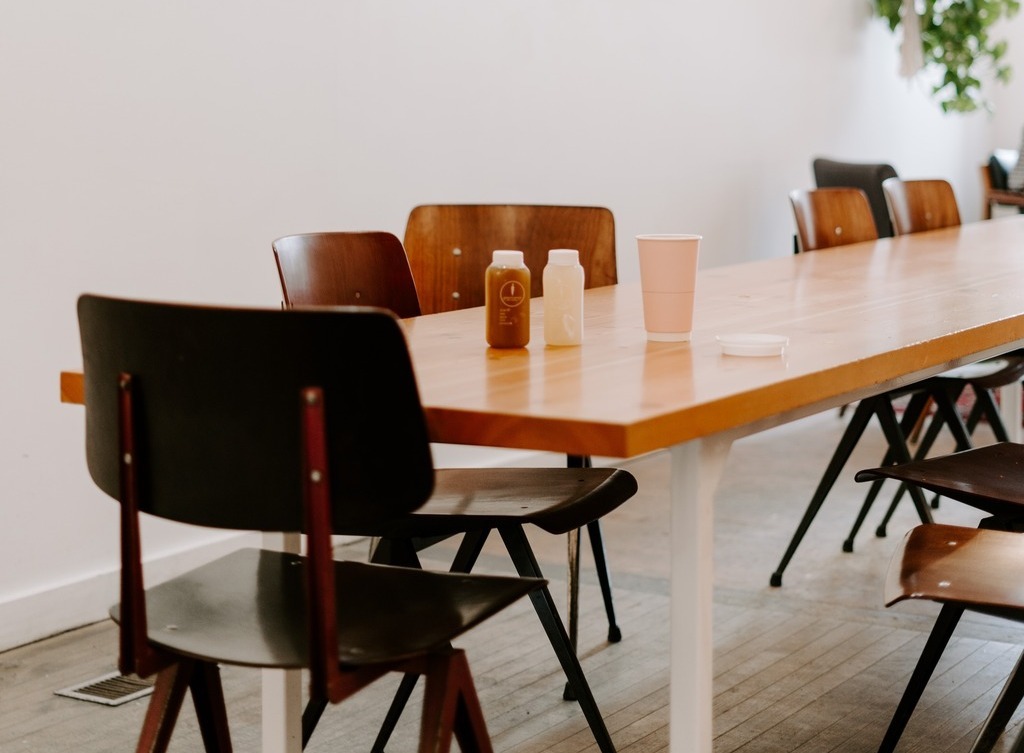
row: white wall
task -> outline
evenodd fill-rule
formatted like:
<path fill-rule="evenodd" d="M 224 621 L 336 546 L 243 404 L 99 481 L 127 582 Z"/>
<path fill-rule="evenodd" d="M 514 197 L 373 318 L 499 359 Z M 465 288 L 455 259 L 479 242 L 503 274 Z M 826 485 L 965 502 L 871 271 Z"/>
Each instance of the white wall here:
<path fill-rule="evenodd" d="M 811 157 L 890 162 L 907 177 L 946 176 L 955 183 L 967 220 L 978 217 L 977 166 L 994 145 L 1015 144 L 1024 115 L 1018 99 L 1010 125 L 983 116 L 942 116 L 917 85 L 896 79 L 896 43 L 881 22 L 869 19 L 866 0 L 696 3 L 664 0 L 354 0 L 178 2 L 36 0 L 0 6 L 0 238 L 5 257 L 0 292 L 3 368 L 0 374 L 0 649 L 101 616 L 111 598 L 116 556 L 115 505 L 93 489 L 83 466 L 82 409 L 57 403 L 57 372 L 80 366 L 74 305 L 81 291 L 181 300 L 276 306 L 280 297 L 269 242 L 286 233 L 331 229 L 385 229 L 401 234 L 409 208 L 423 202 L 593 203 L 612 207 L 618 222 L 621 277 L 636 276 L 634 233 L 683 231 L 703 233 L 705 267 L 789 253 L 793 232 L 786 193 L 811 183 Z M 145 530 L 147 541 L 170 569 L 182 561 L 178 553 L 212 540 L 209 535 L 158 524 Z M 1024 34 L 1016 23 L 1016 54 L 1024 54 Z"/>

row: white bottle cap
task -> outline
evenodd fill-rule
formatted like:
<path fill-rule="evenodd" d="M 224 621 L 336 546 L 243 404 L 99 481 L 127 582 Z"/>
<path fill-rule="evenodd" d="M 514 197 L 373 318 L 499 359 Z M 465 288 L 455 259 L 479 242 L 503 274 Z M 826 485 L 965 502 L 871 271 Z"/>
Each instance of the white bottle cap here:
<path fill-rule="evenodd" d="M 518 250 L 494 250 L 492 258 L 492 263 L 496 266 L 514 268 L 521 268 L 525 266 L 523 256 L 523 252 Z"/>
<path fill-rule="evenodd" d="M 560 266 L 576 266 L 579 262 L 579 252 L 575 249 L 551 249 L 548 255 L 548 263 Z"/>

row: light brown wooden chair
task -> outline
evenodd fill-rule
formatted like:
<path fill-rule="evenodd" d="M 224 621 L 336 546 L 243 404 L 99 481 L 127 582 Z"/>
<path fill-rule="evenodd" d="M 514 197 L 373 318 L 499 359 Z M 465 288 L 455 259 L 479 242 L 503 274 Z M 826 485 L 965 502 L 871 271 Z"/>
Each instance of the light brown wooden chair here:
<path fill-rule="evenodd" d="M 801 251 L 811 251 L 878 239 L 878 234 L 866 192 L 857 188 L 835 187 L 810 190 L 794 190 L 789 194 L 797 229 L 798 243 Z"/>
<path fill-rule="evenodd" d="M 521 250 L 531 274 L 531 295 L 535 297 L 542 294 L 542 273 L 549 249 L 576 248 L 584 271 L 584 284 L 587 289 L 615 284 L 617 280 L 615 227 L 612 211 L 602 207 L 510 204 L 445 204 L 416 206 L 408 217 L 404 241 L 424 314 L 474 307 L 484 305 L 484 275 L 494 250 L 505 249 Z M 610 642 L 621 641 L 621 632 L 615 618 L 610 575 L 599 521 L 595 520 L 587 528 L 609 626 L 607 636 Z M 576 646 L 578 613 L 578 533 L 574 533 L 569 540 L 569 573 L 568 624 L 570 639 Z M 591 467 L 590 457 L 568 456 L 569 467 Z M 566 688 L 566 697 L 571 698 L 571 689 Z"/>
<path fill-rule="evenodd" d="M 491 205 L 425 205 L 415 207 L 408 217 L 404 240 L 424 314 L 484 306 L 484 272 L 495 249 L 523 250 L 525 263 L 531 271 L 531 296 L 541 296 L 541 275 L 549 250 L 559 248 L 578 248 L 587 288 L 616 284 L 617 277 L 614 218 L 610 210 L 601 207 L 497 204 Z"/>
<path fill-rule="evenodd" d="M 961 222 L 957 201 L 952 187 L 946 180 L 902 180 L 898 178 L 891 178 L 883 181 L 883 189 L 893 222 L 895 234 L 900 235 L 958 226 Z"/>
<path fill-rule="evenodd" d="M 968 610 L 1024 622 L 1024 536 L 1011 532 L 933 524 L 915 527 L 906 535 L 892 558 L 885 583 L 885 599 L 887 607 L 907 599 L 927 599 L 942 605 L 937 619 L 879 748 L 879 753 L 893 752 L 963 612 Z M 1004 684 L 1003 689 L 970 749 L 972 753 L 987 753 L 992 750 L 1024 695 L 1024 659 L 1023 655 Z M 1010 494 L 1020 501 L 1024 478 L 1018 465 L 1013 475 L 1016 487 Z M 1008 469 L 1001 461 L 993 471 L 1004 472 Z M 1024 738 L 1020 738 L 1013 750 L 1024 749 Z M 1016 463 L 1024 459 L 1024 454 L 1016 451 Z M 987 449 L 967 452 L 992 454 Z M 865 475 L 873 478 L 873 470 Z"/>
<path fill-rule="evenodd" d="M 513 468 L 436 469 L 434 493 L 422 508 L 398 523 L 365 528 L 362 533 L 380 539 L 373 552 L 374 561 L 418 567 L 417 550 L 450 536 L 463 535 L 462 542 L 452 564 L 452 571 L 470 572 L 492 530 L 498 532 L 519 574 L 543 577 L 524 530 L 529 525 L 554 534 L 564 534 L 590 524 L 632 497 L 637 489 L 635 478 L 624 470 L 609 468 Z M 414 315 L 420 313 L 410 268 L 400 241 L 388 232 L 340 233 L 291 235 L 272 242 L 286 306 L 331 306 L 356 301 Z M 614 746 L 549 590 L 545 587 L 531 595 L 534 607 L 566 676 L 571 696 L 578 701 L 602 753 L 614 753 Z M 372 750 L 382 751 L 416 683 L 417 676 L 410 673 L 403 681 Z M 311 727 L 326 706 L 326 698 L 313 696 L 303 725 Z"/>
<path fill-rule="evenodd" d="M 337 704 L 390 671 L 427 675 L 419 750 L 423 753 L 447 751 L 454 733 L 462 749 L 487 753 L 492 749 L 465 658 L 449 641 L 546 583 L 540 579 L 458 575 L 333 560 L 330 536 L 401 522 L 431 498 L 434 479 L 426 426 L 401 325 L 389 311 L 363 308 L 340 311 L 287 311 L 186 306 L 83 295 L 78 304 L 83 358 L 88 469 L 97 487 L 121 504 L 121 598 L 111 615 L 120 625 L 120 672 L 157 676 L 137 750 L 157 753 L 167 749 L 185 694 L 191 691 L 206 751 L 232 750 L 218 664 L 310 671 L 310 695 Z M 307 556 L 245 548 L 145 589 L 140 519 L 142 514 L 211 528 L 305 533 Z"/>

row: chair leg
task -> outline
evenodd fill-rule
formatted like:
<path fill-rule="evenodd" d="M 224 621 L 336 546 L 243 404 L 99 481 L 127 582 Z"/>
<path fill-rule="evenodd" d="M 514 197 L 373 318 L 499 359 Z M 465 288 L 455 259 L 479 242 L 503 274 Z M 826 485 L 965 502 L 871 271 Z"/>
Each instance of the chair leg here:
<path fill-rule="evenodd" d="M 986 418 L 997 441 L 1002 442 L 1010 441 L 998 407 L 995 401 L 992 390 L 985 388 L 975 388 L 975 405 L 968 420 L 968 428 L 971 433 L 982 417 Z M 977 409 L 977 415 L 974 414 Z"/>
<path fill-rule="evenodd" d="M 185 695 L 188 689 L 195 664 L 193 660 L 183 660 L 159 672 L 145 716 L 143 727 L 137 747 L 137 753 L 166 753 Z"/>
<path fill-rule="evenodd" d="M 924 648 L 879 748 L 877 753 L 892 753 L 896 746 L 964 610 L 962 607 L 947 604 L 942 607 Z"/>
<path fill-rule="evenodd" d="M 610 572 L 608 568 L 603 541 L 602 527 L 599 520 L 594 520 L 587 524 L 587 530 L 591 545 L 609 627 L 607 640 L 612 643 L 621 642 L 622 634 L 616 620 L 612 596 Z"/>
<path fill-rule="evenodd" d="M 878 479 L 873 481 L 847 538 L 843 544 L 843 551 L 848 553 L 854 551 L 854 540 L 881 490 L 885 479 Z M 931 400 L 930 396 L 925 392 L 919 392 L 912 395 L 900 423 L 902 429 L 905 435 L 907 430 L 917 425 L 926 412 Z M 886 466 L 894 462 L 894 453 L 889 447 L 883 457 L 881 465 Z"/>
<path fill-rule="evenodd" d="M 989 753 L 1006 727 L 1024 697 L 1024 654 L 1022 654 L 1004 685 L 996 702 L 971 748 L 969 753 Z"/>
<path fill-rule="evenodd" d="M 305 749 L 318 723 L 328 704 L 327 697 L 316 694 L 310 697 L 303 712 L 301 721 L 302 731 L 302 748 Z"/>
<path fill-rule="evenodd" d="M 937 412 L 933 418 L 913 457 L 914 461 L 924 459 L 930 450 L 945 424 L 945 419 L 942 412 Z M 901 482 L 898 487 L 883 518 L 876 529 L 876 537 L 885 538 L 887 534 L 887 527 L 900 501 L 909 488 L 905 482 Z M 934 509 L 938 508 L 938 495 L 934 495 L 930 505 Z"/>
<path fill-rule="evenodd" d="M 810 502 L 778 566 L 771 576 L 770 583 L 773 587 L 781 587 L 783 573 L 836 480 L 866 428 L 871 417 L 875 412 L 875 405 L 881 397 L 865 398 L 859 402 Z"/>
<path fill-rule="evenodd" d="M 954 437 L 956 451 L 970 449 L 972 445 L 968 428 L 960 415 L 956 403 L 965 388 L 962 384 L 958 388 L 946 390 L 936 390 L 934 397 L 937 408 L 937 412 L 929 431 L 913 459 L 923 459 L 930 449 L 942 426 L 947 426 Z M 886 537 L 887 526 L 904 492 L 910 492 L 923 522 L 931 522 L 930 511 L 926 518 L 921 512 L 928 509 L 924 502 L 923 492 L 918 486 L 901 484 L 876 532 L 877 537 Z M 930 507 L 937 507 L 937 500 L 933 500 Z M 904 460 L 897 461 L 902 463 L 910 460 L 909 456 Z"/>
<path fill-rule="evenodd" d="M 408 673 L 402 679 L 371 749 L 371 753 L 383 753 L 390 738 L 411 696 L 419 678 L 418 674 Z M 490 532 L 489 528 L 480 531 L 468 532 L 464 536 L 450 568 L 451 572 L 469 573 L 475 564 Z M 305 714 L 303 720 L 303 745 L 307 739 L 305 729 Z"/>
<path fill-rule="evenodd" d="M 430 656 L 428 662 L 420 738 L 419 753 L 447 753 L 450 749 L 453 733 L 463 753 L 492 753 L 491 743 L 464 651 L 454 650 L 447 654 Z"/>
<path fill-rule="evenodd" d="M 606 613 L 609 625 L 608 632 L 608 641 L 613 643 L 621 641 L 621 631 L 617 624 L 614 611 L 610 573 L 605 552 L 600 522 L 596 520 L 586 524 L 593 554 L 596 572 L 600 585 Z M 588 456 L 580 456 L 568 455 L 567 460 L 567 467 L 576 468 L 592 468 L 592 458 Z M 574 623 L 578 615 L 578 607 L 573 608 L 573 604 L 577 597 L 570 594 L 569 623 L 569 633 L 574 639 L 577 634 Z M 571 553 L 569 567 L 574 567 Z M 578 574 L 578 561 L 575 566 Z"/>
<path fill-rule="evenodd" d="M 615 749 L 597 705 L 556 608 L 549 589 L 545 587 L 530 594 L 531 600 L 572 689 L 602 753 L 614 753 Z M 499 531 L 519 575 L 525 577 L 543 577 L 523 528 L 517 525 L 499 527 Z"/>
<path fill-rule="evenodd" d="M 895 415 L 895 412 L 890 402 L 886 401 L 878 405 L 878 417 L 896 464 L 910 462 L 912 458 L 907 447 L 905 437 Z M 929 505 L 921 489 L 915 486 L 910 486 L 908 490 L 922 523 L 932 523 L 933 521 Z M 936 402 L 942 410 L 942 401 L 936 397 Z M 962 421 L 959 427 L 963 430 Z M 946 420 L 952 423 L 948 416 Z"/>
<path fill-rule="evenodd" d="M 567 634 L 572 652 L 576 655 L 578 646 L 578 630 L 579 582 L 580 560 L 579 553 L 580 529 L 576 528 L 568 532 L 566 536 L 567 544 L 567 559 L 568 563 L 566 580 L 567 588 Z M 563 700 L 573 701 L 577 699 L 568 681 L 563 690 Z"/>
<path fill-rule="evenodd" d="M 198 722 L 206 753 L 231 753 L 232 747 L 219 668 L 216 664 L 208 662 L 197 662 L 190 681 L 190 687 Z"/>

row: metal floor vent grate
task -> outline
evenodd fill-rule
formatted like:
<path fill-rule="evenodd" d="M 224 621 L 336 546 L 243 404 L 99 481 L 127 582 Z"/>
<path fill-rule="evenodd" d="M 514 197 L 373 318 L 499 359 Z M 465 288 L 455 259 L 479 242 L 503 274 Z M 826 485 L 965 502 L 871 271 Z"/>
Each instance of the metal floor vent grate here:
<path fill-rule="evenodd" d="M 117 706 L 153 693 L 153 683 L 133 675 L 127 676 L 114 672 L 71 687 L 56 691 L 56 695 L 92 702 L 108 706 Z"/>

